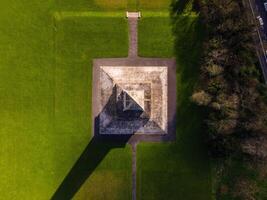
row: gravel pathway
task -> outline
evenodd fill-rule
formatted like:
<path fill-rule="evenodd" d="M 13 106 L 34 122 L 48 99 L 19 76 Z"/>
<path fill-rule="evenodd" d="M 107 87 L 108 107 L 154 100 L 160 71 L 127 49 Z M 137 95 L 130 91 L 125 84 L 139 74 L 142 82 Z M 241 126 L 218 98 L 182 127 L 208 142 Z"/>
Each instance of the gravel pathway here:
<path fill-rule="evenodd" d="M 128 18 L 129 30 L 129 42 L 128 57 L 133 58 L 133 57 L 137 57 L 138 55 L 138 35 L 137 30 L 138 22 L 138 18 Z"/>
<path fill-rule="evenodd" d="M 137 166 L 136 168 L 136 144 L 132 144 L 132 200 L 136 200 L 136 188 L 137 182 L 136 178 L 137 180 L 136 170 Z"/>

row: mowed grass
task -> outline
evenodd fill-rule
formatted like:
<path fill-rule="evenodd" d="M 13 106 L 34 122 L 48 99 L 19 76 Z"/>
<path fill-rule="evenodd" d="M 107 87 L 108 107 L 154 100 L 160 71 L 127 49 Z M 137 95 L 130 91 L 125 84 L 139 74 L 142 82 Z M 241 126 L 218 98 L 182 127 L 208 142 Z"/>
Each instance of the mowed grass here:
<path fill-rule="evenodd" d="M 169 10 L 171 6 L 172 0 L 156 0 L 152 1 L 146 0 L 137 0 L 138 4 L 138 9 L 142 11 L 147 11 L 145 10 L 154 11 L 158 11 L 162 12 L 163 11 L 167 11 Z"/>
<path fill-rule="evenodd" d="M 56 0 L 57 10 L 60 11 L 64 10 L 65 11 L 161 11 L 167 11 L 171 8 L 170 7 L 172 0 L 152 0 L 154 1 L 148 0 L 75 0 L 77 1 L 69 0 Z"/>
<path fill-rule="evenodd" d="M 127 21 L 122 17 L 70 17 L 58 20 L 54 18 L 51 8 L 55 6 L 52 2 L 26 1 L 14 1 L 1 2 L 0 11 L 0 42 L 1 46 L 0 53 L 0 133 L 1 137 L 0 144 L 0 199 L 50 199 L 71 169 L 92 138 L 91 125 L 92 57 L 122 57 L 127 55 Z M 116 198 L 127 199 L 130 195 L 130 188 L 131 154 L 128 146 L 111 148 L 99 159 L 95 158 L 82 168 L 81 177 L 91 164 L 96 169 L 91 173 L 93 186 L 86 184 L 79 193 L 82 200 L 83 193 L 91 193 L 91 196 L 97 198 L 99 194 Z M 102 182 L 103 178 L 109 173 L 109 179 L 118 185 L 109 190 L 109 182 Z M 92 153 L 107 147 L 99 145 L 98 149 L 92 149 Z"/>
<path fill-rule="evenodd" d="M 137 0 L 75 0 L 77 1 L 69 0 L 56 0 L 57 10 L 72 11 L 122 11 L 131 10 L 133 11 L 137 9 Z"/>
<path fill-rule="evenodd" d="M 169 18 L 160 13 L 160 17 L 151 17 L 150 14 L 143 18 L 139 26 L 140 45 L 139 54 L 143 56 L 156 57 L 176 57 L 177 65 L 177 138 L 175 142 L 162 144 L 154 143 L 144 143 L 138 145 L 137 154 L 138 175 L 137 190 L 138 199 L 150 200 L 162 200 L 166 199 L 171 200 L 181 199 L 192 200 L 207 200 L 212 199 L 210 166 L 209 162 L 209 158 L 202 142 L 201 143 L 204 132 L 202 125 L 203 113 L 190 102 L 190 96 L 197 81 L 199 63 L 198 63 L 202 50 L 203 30 L 199 23 L 197 14 L 191 12 L 186 13 L 180 13 L 171 23 Z M 174 38 L 170 37 L 173 30 Z M 155 50 L 156 47 L 162 51 Z"/>
<path fill-rule="evenodd" d="M 56 143 L 53 130 L 54 103 L 53 98 L 54 94 L 53 90 L 54 86 L 53 81 L 53 64 L 54 60 L 53 49 L 53 35 L 52 18 L 48 16 L 45 10 L 49 9 L 50 4 L 44 3 L 21 1 L 1 1 L 0 12 L 0 107 L 0 172 L 0 199 L 47 199 L 50 195 L 56 186 L 54 182 L 55 174 L 54 165 L 57 158 L 57 153 L 54 147 Z"/>
<path fill-rule="evenodd" d="M 131 152 L 129 146 L 114 146 L 107 144 L 90 145 L 92 140 L 91 127 L 92 58 L 115 57 L 126 57 L 128 48 L 127 21 L 123 18 L 126 10 L 136 10 L 167 11 L 170 2 L 163 0 L 150 1 L 118 0 L 111 1 L 101 0 L 79 0 L 35 1 L 17 0 L 8 1 L 2 0 L 0 8 L 0 129 L 0 199 L 50 199 L 72 170 L 82 154 L 87 161 L 84 165 L 78 167 L 75 180 L 83 180 L 81 186 L 73 194 L 75 199 L 115 199 L 131 199 Z M 177 142 L 173 144 L 141 144 L 138 148 L 138 195 L 139 199 L 203 199 L 209 199 L 209 168 L 206 157 L 198 143 L 201 132 L 200 120 L 201 116 L 189 102 L 188 98 L 196 81 L 196 74 L 197 60 L 200 50 L 198 38 L 200 34 L 193 16 L 182 17 L 176 28 L 177 35 L 176 39 L 171 36 L 171 24 L 167 15 L 154 16 L 150 13 L 148 17 L 144 17 L 140 22 L 140 55 L 154 57 L 170 57 L 175 55 L 179 66 L 177 75 L 178 83 L 178 121 Z M 77 183 L 73 181 L 65 190 L 66 194 L 75 187 Z M 84 149 L 89 149 L 89 156 L 83 154 Z M 148 29 L 154 37 L 149 37 Z M 172 47 L 175 39 L 175 48 Z"/>
<path fill-rule="evenodd" d="M 55 74 L 55 85 L 56 93 L 55 91 L 56 120 L 60 120 L 56 123 L 61 126 L 55 128 L 65 134 L 74 131 L 86 132 L 90 133 L 91 127 L 88 127 L 88 120 L 91 121 L 91 115 L 92 69 L 92 58 L 117 57 L 126 57 L 127 55 L 128 42 L 127 29 L 127 21 L 119 16 L 117 17 L 70 17 L 61 19 L 55 23 L 55 41 L 56 61 Z M 76 117 L 75 117 L 71 114 L 76 114 Z M 65 126 L 61 125 L 64 122 Z"/>
<path fill-rule="evenodd" d="M 75 200 L 84 200 L 88 199 L 105 200 L 105 199 L 112 200 L 120 200 L 131 199 L 131 169 L 131 159 L 128 158 L 131 156 L 131 148 L 125 148 L 123 155 L 120 149 L 113 149 L 98 166 L 91 176 L 85 182 L 74 197 Z"/>
<path fill-rule="evenodd" d="M 127 22 L 124 18 L 120 17 L 78 17 L 64 19 L 57 22 L 56 45 L 57 56 L 56 67 L 56 95 L 57 115 L 56 120 L 59 125 L 56 129 L 59 135 L 66 134 L 62 142 L 74 143 L 73 138 L 77 133 L 84 134 L 84 145 L 88 144 L 88 133 L 90 133 L 91 127 L 88 127 L 88 119 L 91 123 L 91 110 L 92 72 L 92 59 L 102 57 L 123 57 L 127 56 L 128 41 L 127 30 Z M 120 194 L 122 200 L 129 196 L 130 192 L 130 175 L 131 167 L 129 163 L 131 159 L 130 151 L 124 148 L 113 150 L 117 153 L 112 153 L 113 149 L 110 150 L 111 155 L 107 155 L 108 162 L 107 163 L 108 167 L 103 170 L 98 171 L 98 167 L 92 174 L 93 179 L 89 178 L 89 184 L 85 184 L 80 192 L 78 197 L 82 197 L 85 193 L 89 193 L 97 198 L 97 194 L 108 195 L 116 197 Z M 110 175 L 121 187 L 115 187 L 112 193 L 104 188 L 108 188 L 109 182 L 101 183 L 105 174 L 112 174 L 114 169 L 115 176 Z M 68 155 L 74 154 L 73 145 L 65 145 L 65 149 L 59 148 L 63 155 L 66 151 Z M 58 166 L 57 171 L 66 172 L 61 175 L 63 179 L 70 168 L 63 163 Z M 69 167 L 72 163 L 69 157 L 66 159 Z M 101 150 L 101 146 L 97 149 L 93 149 L 90 151 L 97 151 L 96 154 Z M 61 126 L 62 122 L 67 122 L 68 126 Z M 94 183 L 94 187 L 91 187 L 90 183 Z M 123 187 L 124 193 L 120 191 Z M 115 168 L 119 164 L 120 168 Z M 83 170 L 79 173 L 83 174 Z M 94 173 L 98 173 L 95 177 Z"/>
<path fill-rule="evenodd" d="M 139 50 L 138 54 L 142 57 L 173 57 L 174 55 L 174 37 L 172 31 L 172 27 L 171 20 L 169 17 L 169 13 L 167 12 L 163 14 L 159 15 L 161 14 L 156 15 L 155 13 L 148 12 L 144 12 L 142 17 L 139 22 L 138 27 L 138 31 L 139 41 L 138 39 Z"/>

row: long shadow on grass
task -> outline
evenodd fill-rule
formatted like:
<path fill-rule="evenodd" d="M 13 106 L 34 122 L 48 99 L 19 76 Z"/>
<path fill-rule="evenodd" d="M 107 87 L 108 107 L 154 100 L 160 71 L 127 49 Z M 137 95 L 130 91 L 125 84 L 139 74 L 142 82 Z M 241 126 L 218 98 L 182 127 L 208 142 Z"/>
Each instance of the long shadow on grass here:
<path fill-rule="evenodd" d="M 94 136 L 81 155 L 70 171 L 67 175 L 54 194 L 51 199 L 54 200 L 67 200 L 72 199 L 79 189 L 83 184 L 90 176 L 94 171 L 99 164 L 105 157 L 109 152 L 111 150 L 115 148 L 124 148 L 127 142 L 132 135 L 131 134 L 127 135 L 99 135 L 99 119 L 100 114 L 95 118 L 94 123 L 95 130 Z M 112 113 L 114 109 L 114 104 L 116 97 L 116 90 L 114 86 L 113 92 L 108 101 L 106 105 L 101 112 L 108 112 Z M 140 127 L 135 127 L 137 131 Z"/>
<path fill-rule="evenodd" d="M 116 148 L 123 148 L 127 142 L 129 138 L 127 137 L 123 137 L 118 140 L 115 138 L 106 138 L 94 137 L 87 146 L 77 161 L 63 181 L 54 194 L 51 199 L 54 200 L 65 200 L 72 199 L 79 189 L 83 184 L 90 176 L 96 168 L 100 162 L 101 162 L 111 149 Z"/>

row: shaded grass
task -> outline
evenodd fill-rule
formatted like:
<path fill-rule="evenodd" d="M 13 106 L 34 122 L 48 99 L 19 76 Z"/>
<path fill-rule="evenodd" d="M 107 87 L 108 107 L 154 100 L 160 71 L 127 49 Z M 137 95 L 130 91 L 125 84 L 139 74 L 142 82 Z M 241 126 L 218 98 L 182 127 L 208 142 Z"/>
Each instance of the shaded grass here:
<path fill-rule="evenodd" d="M 131 159 L 128 158 L 131 157 L 131 150 L 128 146 L 122 154 L 120 149 L 112 149 L 111 151 L 100 164 L 92 175 L 83 185 L 77 193 L 73 199 L 99 199 L 120 200 L 131 199 L 131 169 Z"/>
<path fill-rule="evenodd" d="M 138 190 L 137 190 L 139 199 L 182 199 L 197 200 L 201 199 L 206 200 L 211 199 L 209 173 L 209 169 L 207 163 L 201 163 L 200 158 L 196 158 L 197 154 L 193 155 L 189 153 L 185 155 L 182 148 L 174 144 L 163 144 L 159 145 L 155 144 L 143 144 L 138 146 Z M 185 157 L 187 156 L 193 156 L 191 157 Z"/>
<path fill-rule="evenodd" d="M 147 10 L 160 11 L 168 11 L 170 8 L 172 0 L 156 0 L 152 1 L 146 0 L 137 0 L 138 2 L 138 6 L 139 10 L 143 11 Z"/>
<path fill-rule="evenodd" d="M 163 12 L 161 16 L 153 16 L 153 13 L 148 13 L 144 12 L 143 16 L 139 22 L 138 29 L 138 33 L 139 41 L 138 39 L 139 50 L 138 54 L 142 57 L 173 57 L 174 55 L 174 38 L 172 33 L 171 28 L 172 27 L 170 18 L 168 17 L 168 13 L 164 14 Z"/>
<path fill-rule="evenodd" d="M 151 143 L 138 145 L 138 195 L 139 199 L 170 199 L 205 200 L 212 199 L 210 166 L 207 152 L 202 143 L 203 139 L 204 131 L 202 126 L 203 112 L 193 105 L 189 100 L 194 87 L 197 82 L 199 69 L 199 61 L 202 50 L 202 43 L 204 35 L 203 29 L 199 22 L 198 16 L 194 12 L 179 14 L 173 21 L 173 30 L 175 37 L 175 54 L 177 62 L 177 122 L 177 139 L 174 143 L 162 144 L 155 144 Z M 170 27 L 166 26 L 159 26 L 158 30 L 165 32 L 170 32 Z M 161 40 L 165 41 L 161 34 L 153 35 L 153 41 Z M 145 46 L 140 46 L 149 52 L 149 47 L 151 48 L 150 52 L 154 52 L 152 44 Z M 166 48 L 169 48 L 169 43 L 165 42 Z M 158 53 L 154 56 L 159 56 L 162 54 Z M 162 50 L 164 47 L 164 43 L 162 43 Z M 143 28 L 143 31 L 149 29 Z M 142 48 L 141 52 L 145 51 Z"/>
<path fill-rule="evenodd" d="M 49 199 L 53 194 L 91 139 L 91 102 L 92 58 L 107 57 L 122 57 L 127 55 L 127 22 L 122 18 L 112 18 L 108 16 L 71 16 L 54 19 L 51 14 L 55 11 L 80 11 L 123 10 L 126 4 L 115 8 L 108 4 L 98 5 L 93 1 L 86 0 L 72 1 L 57 1 L 57 5 L 47 2 L 15 0 L 1 3 L 0 10 L 0 75 L 0 139 L 0 191 L 2 199 Z M 196 59 L 199 49 L 194 50 L 195 44 L 199 44 L 196 40 L 190 41 L 190 37 L 183 32 L 192 33 L 194 25 L 189 26 L 190 22 L 183 22 L 191 17 L 181 20 L 180 25 L 185 25 L 179 34 L 176 48 L 179 68 L 177 75 L 179 84 L 178 93 L 180 99 L 178 121 L 178 141 L 174 144 L 145 144 L 138 148 L 138 191 L 142 198 L 167 199 L 176 199 L 180 197 L 184 199 L 195 199 L 194 191 L 202 198 L 209 199 L 207 191 L 209 186 L 205 164 L 197 161 L 199 154 L 195 154 L 198 148 L 192 140 L 201 128 L 199 124 L 199 116 L 188 101 L 188 97 L 194 84 L 195 76 Z M 127 146 L 125 149 L 112 149 L 106 156 L 82 187 L 75 198 L 82 199 L 89 197 L 93 199 L 130 199 L 130 151 Z M 161 17 L 146 19 L 156 26 L 154 20 L 161 24 L 161 29 L 150 27 L 154 32 L 150 42 L 142 47 L 146 41 L 141 42 L 141 52 L 146 48 L 145 53 L 149 56 L 173 56 L 170 31 L 169 20 Z M 140 8 L 156 10 L 161 8 L 160 3 L 147 2 L 141 1 Z M 147 31 L 145 27 L 150 25 L 147 21 L 140 34 Z M 127 6 L 135 7 L 136 3 L 128 1 Z M 166 48 L 160 40 L 165 41 Z M 154 48 L 162 49 L 155 52 Z M 111 188 L 109 180 L 113 183 Z"/>
<path fill-rule="evenodd" d="M 56 127 L 56 132 L 60 135 L 67 135 L 63 142 L 67 141 L 71 144 L 73 143 L 73 137 L 83 134 L 80 146 L 84 147 L 88 142 L 91 135 L 88 134 L 92 128 L 87 124 L 91 124 L 91 115 L 92 67 L 92 59 L 102 57 L 122 57 L 127 56 L 128 39 L 127 32 L 127 24 L 126 20 L 122 18 L 98 17 L 91 17 L 89 18 L 68 18 L 62 21 L 57 21 L 56 48 L 57 53 L 56 68 L 56 81 L 55 79 L 56 91 L 55 104 L 57 109 L 56 116 L 56 124 L 61 125 Z M 121 176 L 117 176 L 116 180 L 121 182 L 121 187 L 116 189 L 124 189 L 124 193 L 114 189 L 110 195 L 117 196 L 122 193 L 122 198 L 130 195 L 130 172 L 131 168 L 129 164 L 130 158 L 129 150 L 126 151 L 122 148 L 112 153 L 112 150 L 107 152 L 108 160 L 110 167 L 105 169 L 103 173 L 107 173 L 112 174 L 114 169 L 115 174 L 121 172 Z M 92 174 L 91 174 L 95 183 L 93 191 L 89 184 L 84 184 L 78 196 L 83 196 L 91 191 L 93 196 L 99 194 L 108 195 L 102 189 L 107 182 L 96 185 L 102 181 L 96 180 L 96 177 L 103 179 L 102 173 L 96 168 Z M 62 178 L 66 177 L 66 173 L 74 163 L 70 155 L 75 153 L 79 156 L 81 152 L 80 149 L 74 150 L 72 145 L 67 145 L 62 147 L 59 151 L 63 153 L 68 151 L 67 164 L 64 159 L 57 167 L 57 172 L 64 172 Z M 80 170 L 79 174 L 84 174 L 88 168 L 84 166 L 85 171 Z M 101 150 L 101 145 L 96 149 L 91 149 L 92 152 Z M 115 168 L 121 164 L 121 168 Z M 99 174 L 95 177 L 94 172 Z M 91 160 L 93 166 L 95 161 Z M 105 158 L 100 162 L 105 162 Z M 89 183 L 91 179 L 89 176 Z"/>

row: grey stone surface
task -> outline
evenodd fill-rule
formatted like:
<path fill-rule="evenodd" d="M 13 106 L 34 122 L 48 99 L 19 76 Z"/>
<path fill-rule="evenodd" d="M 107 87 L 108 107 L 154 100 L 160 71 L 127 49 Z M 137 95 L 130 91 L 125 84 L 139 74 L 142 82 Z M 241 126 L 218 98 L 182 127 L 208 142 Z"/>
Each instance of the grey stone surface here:
<path fill-rule="evenodd" d="M 134 142 L 140 139 L 145 141 L 156 140 L 172 140 L 175 136 L 176 86 L 176 65 L 174 59 L 137 58 L 134 59 L 128 58 L 94 59 L 93 80 L 94 85 L 93 90 L 93 118 L 98 119 L 98 123 L 102 123 L 103 126 L 108 126 L 108 131 L 104 134 L 133 134 L 133 129 L 140 136 L 135 135 L 130 138 L 129 142 Z M 112 109 L 116 108 L 116 101 L 118 94 L 114 95 L 114 90 L 119 91 L 125 91 L 129 94 L 131 90 L 143 91 L 143 100 L 149 99 L 149 94 L 151 99 L 155 96 L 152 102 L 154 105 L 150 109 L 154 109 L 154 120 L 150 120 L 151 116 L 150 110 L 146 108 L 144 110 L 149 117 L 141 120 L 133 119 L 129 121 L 125 120 L 112 121 L 114 115 L 116 115 Z M 136 94 L 137 97 L 133 97 L 133 100 L 140 106 L 140 110 L 147 106 L 141 104 L 140 101 L 141 97 Z M 151 88 L 152 81 L 154 84 L 154 92 L 149 91 L 147 88 Z M 93 123 L 98 127 L 93 130 L 101 131 L 101 125 Z M 151 129 L 145 129 L 143 126 L 154 127 L 154 131 Z M 111 101 L 113 106 L 110 108 L 105 108 Z M 164 134 L 162 138 L 160 134 Z M 146 137 L 142 136 L 140 135 L 146 135 Z M 102 117 L 102 122 L 100 122 Z"/>
<path fill-rule="evenodd" d="M 100 129 L 99 133 L 102 134 L 168 134 L 167 123 L 167 67 L 165 66 L 100 66 L 100 76 L 101 108 L 99 122 Z"/>
<path fill-rule="evenodd" d="M 149 58 L 142 58 L 138 57 L 138 40 L 137 29 L 138 17 L 128 17 L 129 27 L 129 51 L 128 58 L 122 58 L 94 59 L 93 64 L 93 125 L 93 132 L 97 135 L 106 128 L 110 129 L 103 135 L 122 135 L 136 133 L 129 138 L 128 143 L 135 144 L 140 141 L 170 141 L 175 139 L 176 95 L 176 66 L 175 59 Z M 142 120 L 133 119 L 130 122 L 126 120 L 114 121 L 114 114 L 117 118 L 122 119 L 121 115 L 118 111 L 117 107 L 123 106 L 120 102 L 115 100 L 121 95 L 116 94 L 118 88 L 121 88 L 121 93 L 126 93 L 132 100 L 129 105 L 129 114 L 131 109 L 135 108 L 139 108 Z M 161 75 L 156 75 L 157 68 L 162 68 L 160 67 L 166 68 L 166 90 L 158 89 L 162 83 Z M 117 72 L 114 70 L 113 75 L 109 73 L 103 74 L 101 76 L 101 67 L 107 67 L 107 69 L 115 69 L 121 68 L 124 74 L 115 76 L 116 78 L 115 83 L 112 77 Z M 142 68 L 151 69 L 155 70 L 155 72 L 150 72 L 154 78 L 153 80 L 147 75 L 142 75 L 137 71 L 142 71 Z M 155 127 L 154 132 L 152 131 L 144 130 L 143 126 Z M 134 67 L 137 73 L 130 72 L 128 67 Z M 108 104 L 115 104 L 117 106 L 105 107 Z M 153 100 L 149 99 L 149 94 L 152 98 L 154 96 L 158 98 Z M 166 113 L 160 111 L 164 107 Z M 117 129 L 117 127 L 125 127 L 122 129 Z M 138 77 L 141 79 L 136 83 Z M 147 89 L 150 84 L 150 91 Z M 104 83 L 101 79 L 105 79 Z M 149 80 L 147 84 L 146 78 Z M 128 77 L 125 80 L 124 76 Z M 134 112 L 138 115 L 137 111 Z M 154 113 L 152 117 L 152 112 Z"/>

